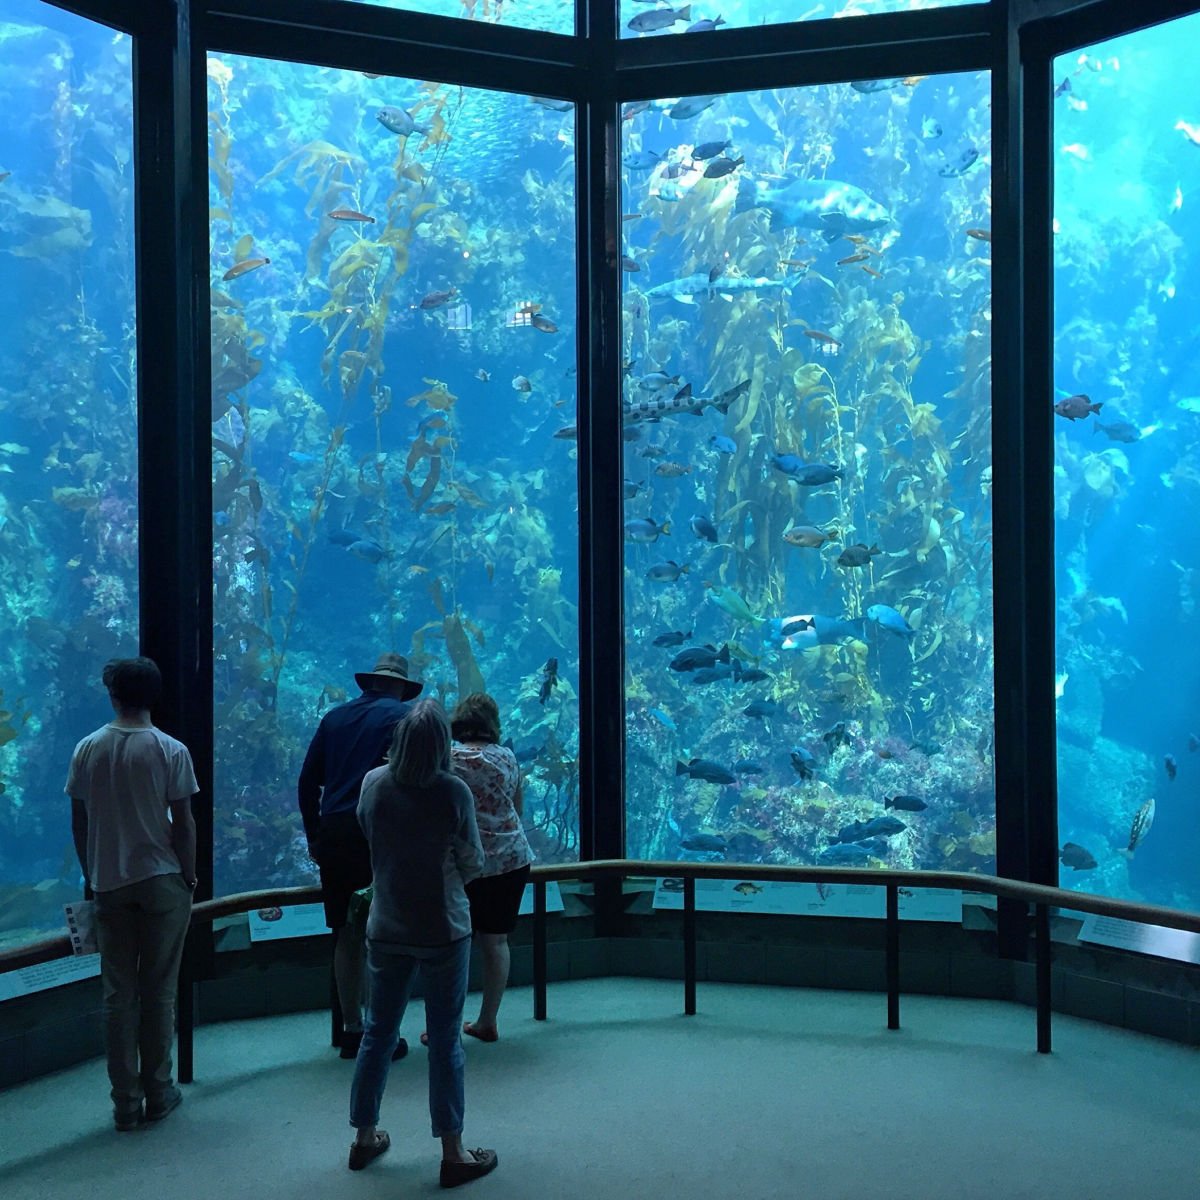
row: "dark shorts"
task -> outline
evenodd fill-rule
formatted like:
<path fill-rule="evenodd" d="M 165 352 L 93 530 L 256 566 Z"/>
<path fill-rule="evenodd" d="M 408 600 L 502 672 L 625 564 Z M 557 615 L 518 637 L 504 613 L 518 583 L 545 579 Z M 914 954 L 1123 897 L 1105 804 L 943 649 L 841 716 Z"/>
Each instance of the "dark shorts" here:
<path fill-rule="evenodd" d="M 322 822 L 321 831 L 319 868 L 327 927 L 334 929 L 346 925 L 351 894 L 373 883 L 369 846 L 354 813 L 338 814 Z"/>
<path fill-rule="evenodd" d="M 498 875 L 478 878 L 465 885 L 469 901 L 473 931 L 492 934 L 511 934 L 515 928 L 522 895 L 530 877 L 530 864 L 513 871 Z"/>

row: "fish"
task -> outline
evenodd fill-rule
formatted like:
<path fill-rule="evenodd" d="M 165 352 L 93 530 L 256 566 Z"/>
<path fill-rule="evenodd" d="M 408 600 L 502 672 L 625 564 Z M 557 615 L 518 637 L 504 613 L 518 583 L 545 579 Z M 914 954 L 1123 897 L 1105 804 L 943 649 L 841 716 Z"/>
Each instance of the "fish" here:
<path fill-rule="evenodd" d="M 627 23 L 627 28 L 637 32 L 650 32 L 664 29 L 677 22 L 690 22 L 691 4 L 676 10 L 665 8 L 660 8 L 652 11 L 639 13 Z"/>
<path fill-rule="evenodd" d="M 1052 99 L 1056 99 L 1070 92 L 1072 88 L 1071 78 L 1068 76 L 1053 90 Z"/>
<path fill-rule="evenodd" d="M 840 864 L 841 865 L 864 864 L 873 859 L 881 859 L 887 856 L 888 850 L 886 840 L 873 840 L 864 842 L 834 843 L 824 848 L 818 855 L 819 862 L 826 865 Z"/>
<path fill-rule="evenodd" d="M 714 141 L 703 143 L 694 147 L 691 153 L 691 159 L 701 161 L 711 159 L 723 154 L 733 144 L 727 139 L 720 141 Z"/>
<path fill-rule="evenodd" d="M 721 585 L 706 583 L 708 599 L 739 622 L 760 623 L 765 619 L 754 614 L 739 593 L 732 589 Z"/>
<path fill-rule="evenodd" d="M 956 158 L 940 167 L 937 174 L 944 178 L 958 177 L 965 174 L 978 163 L 980 156 L 979 150 L 971 145 L 962 150 Z"/>
<path fill-rule="evenodd" d="M 678 564 L 672 560 L 652 565 L 646 572 L 646 578 L 656 582 L 674 582 L 691 570 L 689 564 Z"/>
<path fill-rule="evenodd" d="M 359 211 L 350 209 L 336 209 L 327 214 L 329 218 L 337 221 L 351 223 L 368 223 L 372 224 L 376 222 L 375 218 Z"/>
<path fill-rule="evenodd" d="M 623 403 L 622 421 L 626 426 L 643 422 L 659 421 L 664 417 L 686 414 L 700 416 L 707 408 L 713 408 L 722 414 L 727 413 L 731 405 L 750 391 L 751 381 L 747 379 L 714 397 L 695 396 L 689 383 L 669 398 L 656 397 Z"/>
<path fill-rule="evenodd" d="M 736 159 L 721 156 L 709 162 L 703 173 L 703 178 L 714 179 L 726 177 L 745 163 L 744 155 Z"/>
<path fill-rule="evenodd" d="M 532 389 L 532 385 L 530 380 L 526 377 L 522 375 L 516 375 L 512 381 L 512 388 L 520 392 L 529 393 Z"/>
<path fill-rule="evenodd" d="M 812 779 L 816 769 L 816 757 L 804 747 L 797 746 L 791 749 L 789 757 L 793 768 L 802 780 Z"/>
<path fill-rule="evenodd" d="M 319 461 L 317 456 L 306 452 L 294 450 L 288 452 L 288 456 L 291 460 L 301 464 L 310 464 Z"/>
<path fill-rule="evenodd" d="M 652 716 L 657 722 L 672 732 L 677 732 L 677 726 L 674 720 L 664 710 L 657 708 L 649 708 L 647 711 L 648 715 Z"/>
<path fill-rule="evenodd" d="M 1090 414 L 1098 414 L 1105 402 L 1091 402 L 1089 396 L 1085 394 L 1077 394 L 1059 400 L 1053 407 L 1053 411 L 1058 415 L 1068 420 L 1073 421 L 1086 418 Z"/>
<path fill-rule="evenodd" d="M 687 682 L 694 686 L 703 686 L 733 678 L 734 671 L 732 666 L 713 666 L 699 669 L 692 673 Z"/>
<path fill-rule="evenodd" d="M 757 209 L 767 211 L 772 227 L 802 227 L 820 230 L 826 242 L 833 242 L 849 233 L 868 232 L 891 222 L 890 212 L 855 185 L 831 180 L 795 178 L 778 185 L 762 180 L 753 180 L 744 174 L 740 177 L 734 207 L 735 214 Z"/>
<path fill-rule="evenodd" d="M 721 15 L 714 19 L 701 19 L 689 25 L 685 32 L 690 33 L 714 31 L 717 27 L 726 23 Z"/>
<path fill-rule="evenodd" d="M 651 106 L 651 102 L 647 100 L 633 102 L 626 104 L 622 110 L 622 120 L 627 121 L 649 110 Z M 639 0 L 639 2 L 645 3 L 652 2 L 652 0 Z"/>
<path fill-rule="evenodd" d="M 740 759 L 732 764 L 732 769 L 736 774 L 743 775 L 756 775 L 765 773 L 765 769 L 761 764 L 754 760 L 748 759 Z"/>
<path fill-rule="evenodd" d="M 989 243 L 992 241 L 992 235 L 990 230 L 979 228 L 970 228 L 966 230 L 966 235 L 971 238 Z"/>
<path fill-rule="evenodd" d="M 572 111 L 574 108 L 574 101 L 555 98 L 532 96 L 529 99 L 534 103 L 550 111 L 561 113 Z"/>
<path fill-rule="evenodd" d="M 558 663 L 557 658 L 551 657 L 545 663 L 542 670 L 542 676 L 539 689 L 539 703 L 544 706 L 550 697 L 554 688 L 558 682 Z"/>
<path fill-rule="evenodd" d="M 391 133 L 406 137 L 415 132 L 428 136 L 430 130 L 428 126 L 419 126 L 409 112 L 404 109 L 393 106 L 386 106 L 379 109 L 376 115 L 377 121 Z"/>
<path fill-rule="evenodd" d="M 855 843 L 878 837 L 890 837 L 906 830 L 908 826 L 894 816 L 885 815 L 865 821 L 855 821 L 843 827 L 838 833 L 836 841 L 840 843 Z"/>
<path fill-rule="evenodd" d="M 641 264 L 627 255 L 623 255 L 621 259 L 621 270 L 627 273 L 634 273 L 642 271 Z"/>
<path fill-rule="evenodd" d="M 1073 842 L 1067 842 L 1061 849 L 1059 856 L 1061 862 L 1075 871 L 1088 870 L 1094 869 L 1097 865 L 1097 861 L 1087 849 Z"/>
<path fill-rule="evenodd" d="M 1111 440 L 1127 444 L 1131 444 L 1140 440 L 1142 436 L 1142 431 L 1131 423 L 1122 421 L 1115 421 L 1108 424 L 1101 423 L 1098 419 L 1093 422 L 1094 432 L 1102 432 Z"/>
<path fill-rule="evenodd" d="M 667 111 L 667 116 L 672 119 L 679 120 L 689 119 L 696 116 L 710 108 L 716 102 L 717 97 L 713 95 L 700 95 L 682 98 Z M 680 13 L 687 11 L 680 9 Z"/>
<path fill-rule="evenodd" d="M 768 681 L 771 677 L 768 672 L 757 668 L 743 668 L 739 659 L 733 659 L 733 672 L 735 681 L 741 683 Z"/>
<path fill-rule="evenodd" d="M 701 758 L 693 758 L 686 764 L 681 761 L 676 761 L 675 776 L 686 775 L 692 778 L 719 784 L 730 784 L 736 782 L 736 777 L 727 769 L 718 763 Z"/>
<path fill-rule="evenodd" d="M 658 392 L 671 387 L 680 388 L 682 381 L 680 375 L 670 375 L 661 371 L 656 372 L 650 372 L 637 379 L 636 386 L 641 391 Z"/>
<path fill-rule="evenodd" d="M 638 171 L 652 170 L 661 160 L 661 155 L 649 149 L 643 149 L 622 155 L 622 164 L 627 170 Z"/>
<path fill-rule="evenodd" d="M 671 631 L 656 636 L 652 641 L 652 645 L 659 647 L 674 647 L 679 646 L 692 637 L 692 631 Z"/>
<path fill-rule="evenodd" d="M 624 524 L 626 539 L 630 541 L 645 543 L 655 542 L 661 536 L 670 535 L 670 521 L 665 521 L 660 525 L 650 517 L 631 520 Z"/>
<path fill-rule="evenodd" d="M 707 273 L 698 273 L 660 284 L 649 289 L 643 294 L 651 300 L 671 299 L 684 304 L 694 304 L 697 297 L 729 296 L 775 290 L 790 291 L 806 274 L 796 273 L 779 278 L 714 275 L 711 271 Z"/>
<path fill-rule="evenodd" d="M 491 374 L 486 369 L 480 368 L 474 372 L 474 378 L 482 382 L 490 382 L 491 378 Z"/>
<path fill-rule="evenodd" d="M 925 811 L 929 806 L 921 797 L 899 794 L 892 797 L 885 797 L 884 802 L 885 809 L 893 809 L 912 812 Z"/>
<path fill-rule="evenodd" d="M 914 637 L 917 631 L 912 628 L 902 614 L 890 606 L 879 604 L 868 606 L 866 617 L 878 627 L 900 637 Z"/>
<path fill-rule="evenodd" d="M 1153 824 L 1155 813 L 1155 798 L 1149 798 L 1139 809 L 1132 819 L 1129 838 L 1128 847 L 1119 851 L 1123 856 L 1131 858 L 1136 850 L 1146 838 Z"/>
<path fill-rule="evenodd" d="M 927 757 L 931 757 L 938 754 L 942 753 L 943 747 L 939 743 L 931 741 L 921 741 L 910 744 L 910 750 L 915 750 Z"/>
<path fill-rule="evenodd" d="M 922 137 L 926 140 L 935 140 L 943 135 L 943 127 L 930 116 L 923 117 L 921 128 Z"/>
<path fill-rule="evenodd" d="M 795 526 L 783 534 L 783 541 L 792 546 L 804 548 L 818 548 L 827 542 L 837 540 L 838 536 L 836 531 L 822 530 L 812 526 Z"/>
<path fill-rule="evenodd" d="M 558 331 L 558 326 L 550 319 L 539 313 L 535 313 L 530 316 L 530 323 L 532 327 L 543 333 L 551 334 Z"/>
<path fill-rule="evenodd" d="M 623 499 L 634 499 L 647 485 L 640 481 L 632 481 L 628 479 L 623 479 Z"/>
<path fill-rule="evenodd" d="M 873 94 L 894 89 L 902 85 L 902 80 L 898 78 L 892 79 L 881 79 L 851 82 L 850 86 L 856 91 L 863 94 Z"/>
<path fill-rule="evenodd" d="M 1178 765 L 1173 755 L 1167 754 L 1164 758 L 1164 765 L 1169 781 L 1174 781 L 1177 775 Z"/>
<path fill-rule="evenodd" d="M 1185 136 L 1193 145 L 1200 146 L 1200 126 L 1191 124 L 1181 119 L 1177 122 L 1173 128 L 1177 131 L 1183 132 Z"/>
<path fill-rule="evenodd" d="M 347 552 L 371 563 L 377 563 L 386 557 L 386 551 L 379 543 L 371 539 L 358 539 L 345 546 Z"/>
<path fill-rule="evenodd" d="M 803 332 L 805 336 L 819 343 L 829 345 L 840 348 L 843 344 L 840 340 L 825 331 L 805 329 Z"/>
<path fill-rule="evenodd" d="M 778 641 L 778 648 L 782 650 L 807 649 L 822 645 L 836 644 L 849 640 L 864 640 L 864 618 L 843 619 L 817 614 L 806 616 L 770 619 L 767 623 L 766 637 L 768 641 Z"/>
<path fill-rule="evenodd" d="M 431 310 L 442 306 L 446 304 L 457 295 L 456 289 L 452 287 L 446 290 L 436 290 L 428 292 L 419 302 L 417 307 L 424 310 Z"/>
<path fill-rule="evenodd" d="M 243 260 L 227 270 L 222 277 L 223 281 L 229 281 L 242 276 L 269 264 L 271 260 L 266 257 L 257 257 Z"/>
<path fill-rule="evenodd" d="M 699 647 L 692 647 L 675 656 L 668 665 L 668 669 L 678 672 L 690 672 L 698 669 L 711 668 L 718 662 L 728 664 L 732 661 L 728 645 L 723 646 L 719 651 L 710 644 Z"/>
<path fill-rule="evenodd" d="M 804 617 L 783 618 L 780 632 L 783 637 L 790 637 L 807 629 L 815 627 L 813 619 Z"/>
<path fill-rule="evenodd" d="M 844 721 L 839 721 L 832 728 L 821 735 L 821 739 L 831 755 L 839 746 L 849 746 L 852 740 Z"/>
<path fill-rule="evenodd" d="M 764 890 L 761 886 L 750 881 L 742 881 L 735 885 L 732 890 L 744 896 L 756 895 Z"/>
<path fill-rule="evenodd" d="M 711 435 L 708 440 L 710 445 L 715 451 L 725 454 L 734 454 L 737 450 L 737 443 L 731 438 L 726 435 Z"/>
<path fill-rule="evenodd" d="M 759 699 L 752 701 L 741 710 L 743 714 L 752 719 L 783 719 L 790 716 L 785 707 L 777 702 L 766 699 Z"/>
<path fill-rule="evenodd" d="M 658 464 L 655 468 L 655 474 L 661 477 L 668 478 L 677 478 L 691 473 L 692 469 L 690 466 L 670 461 L 665 461 Z"/>
<path fill-rule="evenodd" d="M 719 534 L 713 522 L 703 515 L 695 515 L 689 521 L 690 528 L 696 537 L 714 544 L 719 541 Z"/>
<path fill-rule="evenodd" d="M 868 252 L 859 252 L 837 260 L 836 265 L 841 266 L 859 263 L 869 260 L 871 256 Z"/>
<path fill-rule="evenodd" d="M 1189 735 L 1187 744 L 1189 752 L 1195 752 L 1200 750 L 1200 737 L 1193 733 Z"/>
<path fill-rule="evenodd" d="M 843 468 L 829 464 L 815 463 L 805 463 L 793 454 L 774 454 L 771 459 L 772 466 L 801 486 L 810 487 L 822 486 L 842 478 Z"/>
<path fill-rule="evenodd" d="M 864 544 L 860 543 L 845 548 L 835 561 L 840 567 L 851 568 L 869 566 L 872 557 L 881 553 L 880 547 L 875 543 L 868 547 Z"/>
<path fill-rule="evenodd" d="M 361 540 L 359 536 L 348 530 L 344 529 L 339 529 L 329 533 L 327 537 L 327 541 L 332 544 L 344 547 L 348 547 Z"/>
<path fill-rule="evenodd" d="M 573 425 L 569 425 L 561 428 L 552 435 L 553 438 L 563 440 L 573 440 L 577 438 L 578 434 L 577 426 Z"/>

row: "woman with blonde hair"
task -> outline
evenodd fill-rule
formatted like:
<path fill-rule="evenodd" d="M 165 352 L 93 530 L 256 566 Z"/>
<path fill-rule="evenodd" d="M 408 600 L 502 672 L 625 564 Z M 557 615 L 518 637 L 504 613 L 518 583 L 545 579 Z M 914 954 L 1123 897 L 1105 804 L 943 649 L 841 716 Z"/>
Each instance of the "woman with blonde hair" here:
<path fill-rule="evenodd" d="M 510 960 L 508 936 L 515 928 L 519 908 L 534 856 L 522 826 L 523 799 L 520 769 L 513 751 L 500 745 L 501 727 L 497 702 L 487 693 L 475 693 L 464 697 L 452 712 L 451 727 L 454 742 L 452 760 L 454 773 L 468 785 L 474 798 L 475 812 L 485 857 L 480 876 L 467 885 L 472 927 L 482 957 L 483 983 L 480 1011 L 476 1020 L 463 1025 L 464 1032 L 488 1043 L 498 1040 L 497 1015 L 508 979 Z"/>
<path fill-rule="evenodd" d="M 392 1055 L 414 977 L 419 970 L 423 979 L 429 1052 L 429 1102 L 434 1136 L 442 1139 L 441 1186 L 454 1187 L 489 1173 L 498 1164 L 495 1150 L 463 1149 L 464 1059 L 460 1029 L 467 988 L 471 934 L 470 914 L 465 885 L 479 874 L 484 862 L 471 791 L 451 773 L 451 734 L 445 712 L 435 699 L 418 701 L 396 727 L 386 765 L 372 770 L 364 779 L 356 813 L 370 847 L 374 892 L 366 929 L 370 985 L 368 1009 L 351 1092 L 351 1124 L 358 1130 L 349 1155 L 349 1169 L 360 1170 L 389 1148 L 389 1135 L 376 1127 Z"/>

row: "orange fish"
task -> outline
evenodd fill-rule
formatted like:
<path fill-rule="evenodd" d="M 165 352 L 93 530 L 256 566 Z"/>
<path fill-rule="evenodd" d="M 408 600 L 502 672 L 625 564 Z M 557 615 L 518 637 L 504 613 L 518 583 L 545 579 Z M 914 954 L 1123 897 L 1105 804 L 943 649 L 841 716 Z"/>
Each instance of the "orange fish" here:
<path fill-rule="evenodd" d="M 530 324 L 538 330 L 544 333 L 551 334 L 558 331 L 557 325 L 552 321 L 546 317 L 538 313 L 533 313 L 530 318 Z"/>
<path fill-rule="evenodd" d="M 867 260 L 870 256 L 867 252 L 860 252 L 838 260 L 837 265 L 848 265 L 862 262 Z"/>
<path fill-rule="evenodd" d="M 270 263 L 270 259 L 265 257 L 247 259 L 237 264 L 226 271 L 222 277 L 225 282 L 239 277 Z"/>
<path fill-rule="evenodd" d="M 868 266 L 861 266 L 860 269 L 875 278 L 883 278 L 883 273 Z"/>
<path fill-rule="evenodd" d="M 331 219 L 344 222 L 375 223 L 375 218 L 359 211 L 350 209 L 337 209 L 327 214 Z"/>
<path fill-rule="evenodd" d="M 805 329 L 804 335 L 818 342 L 840 347 L 843 343 L 831 335 L 822 331 Z"/>
<path fill-rule="evenodd" d="M 914 87 L 920 82 L 927 78 L 927 75 L 911 75 L 913 76 L 904 77 L 901 81 L 902 84 L 907 87 Z"/>
<path fill-rule="evenodd" d="M 990 243 L 992 239 L 991 231 L 979 228 L 973 228 L 966 231 L 967 235 L 972 238 Z"/>

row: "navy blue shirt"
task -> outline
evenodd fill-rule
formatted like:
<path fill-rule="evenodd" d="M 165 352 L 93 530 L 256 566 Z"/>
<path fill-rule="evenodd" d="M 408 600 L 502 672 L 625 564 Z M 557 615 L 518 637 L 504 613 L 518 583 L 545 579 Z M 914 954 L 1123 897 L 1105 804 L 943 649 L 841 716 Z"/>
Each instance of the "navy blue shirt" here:
<path fill-rule="evenodd" d="M 412 705 L 385 693 L 364 692 L 360 697 L 331 709 L 321 720 L 309 748 L 299 777 L 298 798 L 306 836 L 311 842 L 319 834 L 322 821 L 339 814 L 355 814 L 364 776 L 372 769 L 383 764 L 396 726 Z"/>

